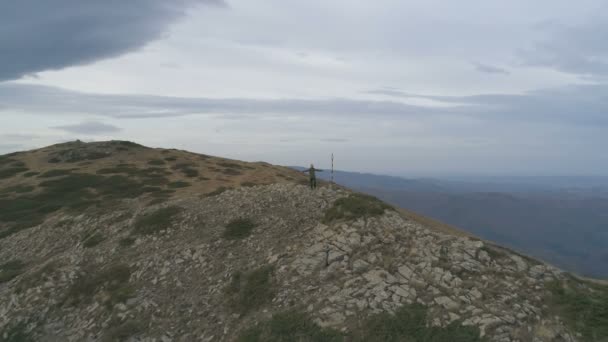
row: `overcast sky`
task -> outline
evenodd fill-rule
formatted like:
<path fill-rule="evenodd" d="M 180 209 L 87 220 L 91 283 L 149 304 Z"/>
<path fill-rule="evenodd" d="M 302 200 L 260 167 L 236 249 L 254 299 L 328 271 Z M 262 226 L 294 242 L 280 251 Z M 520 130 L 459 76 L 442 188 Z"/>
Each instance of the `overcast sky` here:
<path fill-rule="evenodd" d="M 156 147 L 171 147 L 251 161 L 260 160 L 286 165 L 328 165 L 330 153 L 335 152 L 338 169 L 415 176 L 457 174 L 516 175 L 606 175 L 608 169 L 608 6 L 603 0 L 463 0 L 459 1 L 429 0 L 319 0 L 297 1 L 273 0 L 91 0 L 5 0 L 0 3 L 0 154 L 76 139 L 93 140 L 125 139 Z"/>

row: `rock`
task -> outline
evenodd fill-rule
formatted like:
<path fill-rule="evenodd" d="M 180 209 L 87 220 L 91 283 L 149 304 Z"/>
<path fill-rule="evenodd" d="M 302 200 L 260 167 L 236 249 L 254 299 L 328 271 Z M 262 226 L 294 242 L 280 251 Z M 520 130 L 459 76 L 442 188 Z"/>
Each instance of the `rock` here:
<path fill-rule="evenodd" d="M 458 308 L 460 306 L 457 302 L 446 296 L 442 296 L 434 299 L 435 302 L 439 305 L 443 307 L 448 310 L 454 310 Z"/>

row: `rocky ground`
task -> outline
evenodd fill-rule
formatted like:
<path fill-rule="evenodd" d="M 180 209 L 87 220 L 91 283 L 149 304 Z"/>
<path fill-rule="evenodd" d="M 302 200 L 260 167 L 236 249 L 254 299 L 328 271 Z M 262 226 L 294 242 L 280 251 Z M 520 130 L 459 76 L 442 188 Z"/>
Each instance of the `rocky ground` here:
<path fill-rule="evenodd" d="M 189 192 L 155 204 L 135 198 L 122 200 L 110 210 L 60 211 L 46 218 L 43 224 L 0 238 L 0 341 L 264 341 L 261 337 L 247 339 L 280 313 L 297 311 L 311 320 L 311 329 L 335 333 L 339 340 L 320 337 L 299 338 L 303 341 L 360 341 L 369 331 L 369 320 L 415 307 L 425 309 L 424 326 L 435 331 L 464 331 L 486 341 L 603 341 L 597 331 L 575 332 L 551 302 L 553 285 L 573 278 L 558 269 L 475 238 L 438 230 L 411 219 L 373 199 L 361 197 L 345 189 L 325 186 L 313 191 L 302 185 L 287 182 L 250 186 L 204 194 Z M 354 207 L 345 209 L 351 198 L 361 199 Z M 268 339 L 274 341 L 287 341 L 291 339 Z M 417 341 L 441 341 L 437 338 Z"/>
<path fill-rule="evenodd" d="M 346 191 L 321 188 L 313 192 L 301 185 L 278 184 L 237 189 L 202 199 L 190 198 L 164 204 L 183 209 L 169 227 L 154 235 L 137 237 L 131 247 L 120 247 L 120 240 L 128 236 L 134 219 L 159 207 L 139 208 L 135 202 L 123 211 L 97 217 L 81 216 L 57 217 L 54 221 L 0 241 L 3 259 L 41 260 L 40 266 L 32 269 L 0 287 L 0 327 L 23 321 L 43 341 L 94 341 L 114 326 L 127 322 L 136 322 L 141 332 L 132 340 L 151 341 L 221 341 L 234 339 L 243 328 L 286 308 L 303 306 L 319 325 L 345 330 L 361 317 L 384 311 L 393 312 L 404 304 L 420 303 L 430 308 L 429 325 L 445 326 L 452 322 L 478 327 L 481 335 L 493 341 L 531 341 L 576 340 L 556 317 L 543 317 L 544 284 L 562 276 L 558 270 L 472 239 L 432 231 L 389 210 L 382 216 L 348 222 L 321 223 L 324 211 L 337 199 L 347 195 Z M 266 265 L 273 265 L 276 294 L 271 302 L 253 316 L 234 313 L 226 304 L 225 288 L 234 272 L 255 269 Z M 126 301 L 104 305 L 104 289 L 95 289 L 86 295 L 90 299 L 70 305 L 64 297 L 79 276 L 91 276 L 105 267 L 118 264 L 127 264 L 131 272 L 127 282 L 134 292 Z M 225 225 L 236 217 L 250 218 L 256 225 L 251 235 L 243 240 L 229 240 L 222 238 Z M 106 238 L 93 248 L 84 248 L 77 238 L 91 231 L 100 232 Z M 42 271 L 47 265 L 55 265 L 51 271 Z"/>

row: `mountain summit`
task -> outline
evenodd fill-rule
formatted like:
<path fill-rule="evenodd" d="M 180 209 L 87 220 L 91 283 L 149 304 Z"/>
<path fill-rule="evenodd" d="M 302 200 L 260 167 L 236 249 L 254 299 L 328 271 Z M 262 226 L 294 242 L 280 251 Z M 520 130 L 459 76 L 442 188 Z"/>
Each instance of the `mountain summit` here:
<path fill-rule="evenodd" d="M 315 192 L 307 187 L 304 173 L 265 163 L 249 163 L 176 150 L 154 149 L 123 141 L 85 143 L 77 141 L 0 157 L 0 341 L 498 341 L 606 341 L 608 337 L 608 290 L 604 285 L 581 279 L 551 266 L 381 202 L 375 198 L 323 182 Z"/>

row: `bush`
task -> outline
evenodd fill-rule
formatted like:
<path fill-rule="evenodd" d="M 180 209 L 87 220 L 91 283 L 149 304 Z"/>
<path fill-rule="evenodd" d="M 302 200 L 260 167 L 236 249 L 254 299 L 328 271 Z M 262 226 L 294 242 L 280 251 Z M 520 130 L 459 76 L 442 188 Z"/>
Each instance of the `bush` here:
<path fill-rule="evenodd" d="M 27 329 L 28 323 L 23 321 L 11 326 L 7 325 L 0 333 L 0 341 L 7 342 L 33 342 L 35 341 L 31 334 Z"/>
<path fill-rule="evenodd" d="M 271 277 L 274 269 L 270 266 L 265 266 L 254 270 L 244 275 L 237 272 L 231 280 L 231 282 L 226 289 L 226 293 L 228 297 L 230 305 L 237 311 L 243 314 L 256 309 L 269 302 L 274 298 L 274 290 L 272 286 L 272 281 Z"/>
<path fill-rule="evenodd" d="M 143 331 L 143 327 L 141 323 L 137 321 L 131 320 L 127 320 L 127 321 L 116 326 L 109 328 L 104 334 L 101 340 L 103 342 L 118 342 L 127 341 L 131 337 L 140 333 Z"/>
<path fill-rule="evenodd" d="M 220 186 L 215 190 L 206 194 L 205 193 L 205 197 L 209 197 L 216 196 L 228 190 L 230 190 L 231 189 L 226 187 Z"/>
<path fill-rule="evenodd" d="M 256 224 L 249 219 L 235 219 L 227 224 L 223 236 L 224 238 L 232 240 L 245 238 L 251 234 L 251 232 Z"/>
<path fill-rule="evenodd" d="M 0 265 L 0 283 L 8 282 L 13 279 L 22 273 L 25 265 L 21 260 L 12 260 Z"/>
<path fill-rule="evenodd" d="M 132 246 L 135 242 L 135 238 L 131 237 L 127 237 L 119 240 L 119 245 L 122 247 L 127 247 Z"/>
<path fill-rule="evenodd" d="M 156 165 L 154 166 L 165 165 L 166 163 L 166 162 L 160 159 L 152 159 L 154 160 L 149 160 L 148 163 L 150 165 Z"/>
<path fill-rule="evenodd" d="M 151 213 L 142 216 L 137 219 L 134 225 L 133 234 L 149 235 L 154 234 L 162 230 L 169 228 L 172 222 L 174 217 L 179 214 L 183 210 L 179 207 L 172 206 L 160 209 L 159 209 Z"/>
<path fill-rule="evenodd" d="M 345 336 L 341 333 L 333 329 L 320 327 L 311 320 L 306 314 L 295 311 L 290 311 L 273 315 L 270 320 L 250 329 L 244 331 L 237 340 L 239 342 L 289 342 L 293 341 L 306 342 L 340 342 L 345 341 Z"/>
<path fill-rule="evenodd" d="M 427 326 L 427 310 L 424 306 L 417 304 L 402 306 L 394 315 L 384 312 L 371 317 L 357 330 L 353 332 L 353 340 L 359 342 L 396 342 L 405 341 L 438 342 L 470 342 L 481 341 L 478 328 L 474 327 L 467 327 L 460 325 L 460 322 L 455 322 L 446 327 L 439 327 Z"/>
<path fill-rule="evenodd" d="M 335 201 L 332 207 L 326 210 L 323 222 L 328 223 L 341 219 L 348 220 L 355 220 L 359 218 L 367 218 L 382 215 L 386 209 L 391 209 L 393 208 L 372 196 L 361 194 L 352 194 L 347 197 L 341 198 Z"/>
<path fill-rule="evenodd" d="M 7 167 L 9 168 L 0 169 L 0 179 L 6 179 L 23 172 L 28 171 L 28 169 L 24 167 Z"/>
<path fill-rule="evenodd" d="M 86 235 L 83 240 L 83 247 L 88 248 L 90 248 L 96 246 L 105 240 L 105 238 L 101 233 L 97 232 L 94 232 L 96 233 Z"/>
<path fill-rule="evenodd" d="M 36 176 L 40 174 L 39 172 L 31 171 L 29 172 L 27 172 L 23 174 L 24 177 L 28 177 L 27 178 Z"/>
<path fill-rule="evenodd" d="M 113 264 L 99 271 L 92 269 L 88 269 L 79 275 L 68 291 L 67 296 L 67 302 L 71 305 L 76 305 L 82 303 L 89 303 L 99 291 L 104 291 L 106 295 L 103 303 L 109 308 L 118 303 L 123 302 L 132 297 L 134 291 L 128 284 L 131 273 L 130 266 L 123 264 Z"/>
<path fill-rule="evenodd" d="M 38 178 L 51 178 L 53 177 L 64 176 L 69 174 L 74 170 L 70 169 L 53 169 L 55 170 L 50 170 L 45 172 L 38 176 Z"/>
<path fill-rule="evenodd" d="M 190 186 L 191 184 L 187 182 L 183 181 L 176 181 L 168 184 L 168 187 L 171 188 L 184 188 Z"/>
<path fill-rule="evenodd" d="M 552 309 L 561 315 L 571 329 L 582 334 L 585 341 L 594 342 L 604 341 L 608 340 L 608 286 L 597 285 L 584 282 L 573 278 L 562 281 L 556 281 L 547 285 L 551 293 L 550 300 Z"/>

